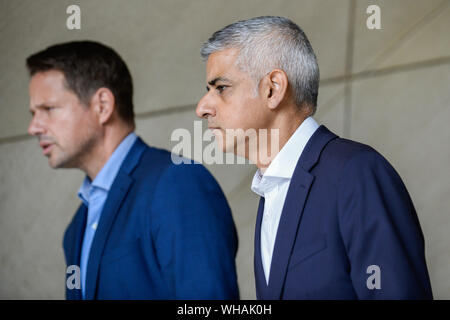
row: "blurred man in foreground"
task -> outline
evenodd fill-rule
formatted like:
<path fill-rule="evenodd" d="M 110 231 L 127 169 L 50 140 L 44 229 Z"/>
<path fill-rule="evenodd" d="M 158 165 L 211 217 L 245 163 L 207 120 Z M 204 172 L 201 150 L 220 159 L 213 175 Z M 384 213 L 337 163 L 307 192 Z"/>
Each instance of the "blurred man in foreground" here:
<path fill-rule="evenodd" d="M 238 299 L 235 265 L 235 256 L 237 248 L 237 238 L 229 206 L 219 186 L 209 172 L 201 165 L 174 165 L 169 152 L 147 146 L 134 132 L 135 127 L 132 97 L 133 90 L 131 76 L 125 63 L 114 50 L 96 42 L 83 41 L 60 44 L 48 48 L 29 57 L 26 62 L 30 73 L 30 110 L 33 116 L 28 131 L 37 138 L 52 168 L 78 168 L 87 175 L 78 193 L 82 203 L 65 233 L 63 245 L 67 264 L 73 270 L 80 269 L 81 285 L 67 284 L 66 295 L 68 299 Z"/>

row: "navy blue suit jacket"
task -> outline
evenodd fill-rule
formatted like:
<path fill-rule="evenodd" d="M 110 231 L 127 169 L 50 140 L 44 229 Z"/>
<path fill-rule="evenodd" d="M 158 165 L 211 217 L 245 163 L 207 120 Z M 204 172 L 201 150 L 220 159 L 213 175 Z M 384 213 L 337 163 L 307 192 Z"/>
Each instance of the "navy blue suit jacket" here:
<path fill-rule="evenodd" d="M 239 299 L 235 266 L 235 256 L 237 249 L 237 237 L 229 206 L 218 184 L 207 170 L 201 164 L 173 164 L 170 152 L 147 146 L 142 140 L 138 138 L 123 163 L 108 194 L 90 251 L 86 279 L 86 299 Z M 65 233 L 63 244 L 67 265 L 79 265 L 82 241 L 86 222 L 87 209 L 82 203 Z M 80 299 L 82 292 L 78 289 L 66 289 L 66 298 L 71 299 Z"/>
<path fill-rule="evenodd" d="M 424 253 L 424 239 L 412 201 L 400 177 L 386 160 L 371 147 L 338 137 L 321 125 L 308 142 L 297 164 L 291 180 L 279 223 L 270 270 L 269 285 L 265 280 L 261 260 L 260 233 L 264 204 L 264 197 L 260 201 L 255 231 L 255 252 L 254 261 L 257 298 L 262 299 L 426 299 L 433 298 Z M 379 289 L 373 288 L 375 272 L 367 268 L 374 265 L 379 267 Z"/>

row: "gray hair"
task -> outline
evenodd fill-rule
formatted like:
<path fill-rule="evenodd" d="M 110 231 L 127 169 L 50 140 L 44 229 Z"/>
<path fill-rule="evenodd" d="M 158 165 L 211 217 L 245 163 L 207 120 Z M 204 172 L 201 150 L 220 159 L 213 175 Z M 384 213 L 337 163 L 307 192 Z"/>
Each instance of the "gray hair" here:
<path fill-rule="evenodd" d="M 316 112 L 319 81 L 319 69 L 313 49 L 307 37 L 300 27 L 287 18 L 271 16 L 263 16 L 233 23 L 214 33 L 201 47 L 201 55 L 205 62 L 212 53 L 231 48 L 239 48 L 239 54 L 236 64 L 242 70 L 249 73 L 252 79 L 258 83 L 267 73 L 276 68 L 282 69 L 287 75 L 289 83 L 292 88 L 295 102 L 300 108 L 306 104 L 312 108 L 312 114 Z"/>

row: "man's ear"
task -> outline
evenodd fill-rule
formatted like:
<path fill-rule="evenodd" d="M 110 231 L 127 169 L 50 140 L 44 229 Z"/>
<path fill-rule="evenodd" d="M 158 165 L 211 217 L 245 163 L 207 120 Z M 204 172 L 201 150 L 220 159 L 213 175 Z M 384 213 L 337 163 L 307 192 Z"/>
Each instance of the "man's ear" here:
<path fill-rule="evenodd" d="M 115 98 L 113 94 L 109 88 L 102 87 L 97 90 L 93 95 L 91 99 L 91 105 L 93 106 L 94 110 L 97 114 L 100 124 L 104 124 L 110 120 L 114 111 L 115 105 Z"/>
<path fill-rule="evenodd" d="M 264 96 L 270 109 L 274 109 L 278 107 L 283 100 L 285 99 L 288 87 L 288 78 L 286 74 L 283 70 L 279 69 L 274 69 L 269 73 L 265 76 L 265 80 L 263 84 L 265 88 L 263 88 Z"/>

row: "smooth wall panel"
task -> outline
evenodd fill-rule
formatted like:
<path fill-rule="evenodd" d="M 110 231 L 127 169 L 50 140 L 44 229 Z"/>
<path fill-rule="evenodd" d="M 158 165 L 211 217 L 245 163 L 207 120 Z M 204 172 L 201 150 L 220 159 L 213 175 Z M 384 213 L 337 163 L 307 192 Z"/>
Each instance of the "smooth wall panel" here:
<path fill-rule="evenodd" d="M 331 84 L 320 86 L 319 91 L 317 111 L 314 117 L 317 122 L 326 126 L 329 130 L 342 137 L 344 133 L 345 100 L 345 85 L 341 83 Z"/>
<path fill-rule="evenodd" d="M 416 28 L 394 51 L 380 64 L 380 68 L 387 68 L 397 65 L 408 64 L 412 64 L 423 61 L 431 61 L 445 57 L 448 60 L 450 60 L 450 38 L 449 34 L 450 26 L 450 1 L 446 1 L 433 15 Z"/>
<path fill-rule="evenodd" d="M 25 134 L 30 116 L 29 111 L 28 76 L 24 60 L 31 54 L 58 42 L 67 41 L 78 38 L 88 38 L 84 31 L 70 32 L 65 25 L 67 16 L 66 11 L 67 6 L 73 2 L 69 1 L 53 1 L 49 0 L 37 1 L 28 0 L 22 1 L 3 0 L 0 12 L 0 44 L 1 50 L 0 69 L 2 73 L 0 80 L 0 137 L 6 137 Z"/>
<path fill-rule="evenodd" d="M 77 192 L 84 175 L 74 170 L 53 170 L 48 167 L 47 160 L 41 153 L 37 140 L 31 139 L 21 142 L 0 144 L 0 207 L 0 273 L 0 299 L 64 299 L 65 285 L 65 263 L 62 245 L 63 233 L 79 204 Z"/>
<path fill-rule="evenodd" d="M 386 0 L 360 0 L 356 1 L 355 16 L 354 39 L 353 67 L 351 72 L 356 73 L 363 71 L 376 69 L 390 65 L 423 60 L 439 56 L 440 52 L 434 51 L 432 47 L 424 48 L 420 48 L 421 43 L 416 43 L 417 36 L 425 30 L 430 28 L 430 24 L 436 23 L 433 21 L 438 19 L 437 13 L 448 6 L 448 0 L 431 0 L 427 1 L 417 0 L 398 0 L 394 1 Z M 367 20 L 371 14 L 366 13 L 368 6 L 374 4 L 380 7 L 381 29 L 368 29 L 366 23 Z M 447 40 L 447 31 L 440 34 L 433 32 L 433 35 L 429 42 L 436 43 Z M 398 50 L 408 43 L 412 43 L 408 51 Z M 448 40 L 439 46 L 449 48 Z M 388 60 L 394 55 L 398 56 L 397 59 Z"/>
<path fill-rule="evenodd" d="M 450 118 L 450 64 L 427 68 L 392 74 L 353 82 L 352 139 L 371 145 L 385 156 L 399 173 L 408 188 L 420 220 L 426 243 L 426 255 L 435 297 L 441 299 L 450 299 L 450 272 L 448 265 L 450 254 L 448 250 L 450 221 L 449 215 L 450 173 L 448 167 L 450 156 L 450 130 L 447 123 Z"/>
<path fill-rule="evenodd" d="M 240 1 L 200 0 L 185 1 L 179 0 L 144 0 L 122 1 L 118 0 L 76 1 L 81 10 L 81 30 L 70 30 L 66 29 L 66 8 L 74 2 L 67 0 L 58 1 L 50 0 L 33 1 L 29 0 L 19 1 L 3 0 L 0 15 L 0 45 L 2 49 L 0 64 L 2 75 L 0 79 L 0 138 L 25 134 L 29 119 L 28 106 L 28 78 L 25 66 L 25 57 L 55 43 L 73 40 L 89 39 L 102 42 L 112 47 L 124 58 L 132 74 L 135 87 L 135 108 L 137 113 L 195 104 L 205 91 L 205 66 L 199 54 L 201 44 L 215 31 L 234 21 L 262 15 L 280 15 L 290 17 L 303 28 L 309 37 L 320 62 L 322 79 L 341 75 L 344 71 L 346 31 L 349 1 L 315 0 L 285 0 L 277 1 L 255 0 Z"/>

